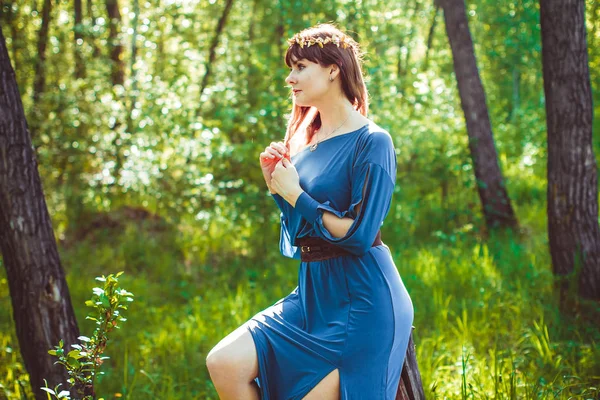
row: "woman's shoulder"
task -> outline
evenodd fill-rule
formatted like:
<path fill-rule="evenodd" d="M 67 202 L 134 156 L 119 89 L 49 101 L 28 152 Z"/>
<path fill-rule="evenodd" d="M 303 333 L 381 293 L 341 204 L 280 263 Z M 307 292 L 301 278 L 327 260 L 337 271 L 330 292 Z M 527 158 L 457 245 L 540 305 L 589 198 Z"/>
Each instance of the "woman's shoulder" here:
<path fill-rule="evenodd" d="M 373 122 L 370 122 L 358 139 L 355 150 L 353 166 L 368 164 L 372 163 L 380 165 L 385 169 L 391 171 L 396 166 L 396 152 L 392 138 L 389 132 Z"/>
<path fill-rule="evenodd" d="M 369 123 L 365 125 L 365 128 L 360 136 L 358 145 L 357 147 L 362 150 L 369 148 L 376 148 L 380 149 L 385 148 L 394 148 L 394 145 L 392 137 L 389 132 L 372 121 L 368 119 Z"/>

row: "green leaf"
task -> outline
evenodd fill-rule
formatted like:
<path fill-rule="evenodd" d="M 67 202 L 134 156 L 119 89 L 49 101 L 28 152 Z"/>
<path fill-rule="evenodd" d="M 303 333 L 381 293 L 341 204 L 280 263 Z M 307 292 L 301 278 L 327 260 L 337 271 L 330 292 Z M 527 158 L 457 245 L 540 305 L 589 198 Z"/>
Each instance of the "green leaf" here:
<path fill-rule="evenodd" d="M 55 391 L 49 388 L 45 387 L 41 387 L 41 389 L 53 395 L 56 395 Z"/>
<path fill-rule="evenodd" d="M 81 355 L 79 350 L 73 350 L 68 353 L 67 357 L 72 358 L 77 360 L 83 357 L 82 355 Z"/>
<path fill-rule="evenodd" d="M 68 357 L 67 361 L 68 365 L 75 369 L 79 368 L 81 365 L 81 364 L 77 359 L 72 357 Z"/>

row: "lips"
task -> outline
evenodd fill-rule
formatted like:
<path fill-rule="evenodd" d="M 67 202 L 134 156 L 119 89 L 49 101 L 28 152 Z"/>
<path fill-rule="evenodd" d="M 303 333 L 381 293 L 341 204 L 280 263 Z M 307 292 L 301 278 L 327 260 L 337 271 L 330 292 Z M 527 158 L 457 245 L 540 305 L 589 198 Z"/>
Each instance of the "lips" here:
<path fill-rule="evenodd" d="M 301 90 L 295 89 L 293 89 L 293 94 L 296 95 L 301 92 Z"/>

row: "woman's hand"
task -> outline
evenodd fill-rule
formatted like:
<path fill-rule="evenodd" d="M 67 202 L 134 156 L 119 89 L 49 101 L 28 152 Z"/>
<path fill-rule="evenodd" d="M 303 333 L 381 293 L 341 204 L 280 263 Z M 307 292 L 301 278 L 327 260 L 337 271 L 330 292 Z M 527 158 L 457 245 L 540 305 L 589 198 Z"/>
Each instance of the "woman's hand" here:
<path fill-rule="evenodd" d="M 271 175 L 271 188 L 293 206 L 295 206 L 296 201 L 303 191 L 299 183 L 299 175 L 294 165 L 286 158 L 282 158 L 279 162 L 276 163 L 273 173 Z"/>
<path fill-rule="evenodd" d="M 288 150 L 282 142 L 271 142 L 271 144 L 264 149 L 266 150 L 261 153 L 259 158 L 261 167 L 265 181 L 271 193 L 276 193 L 273 189 L 271 185 L 271 176 L 274 170 L 277 163 L 284 157 L 290 160 L 290 155 Z"/>

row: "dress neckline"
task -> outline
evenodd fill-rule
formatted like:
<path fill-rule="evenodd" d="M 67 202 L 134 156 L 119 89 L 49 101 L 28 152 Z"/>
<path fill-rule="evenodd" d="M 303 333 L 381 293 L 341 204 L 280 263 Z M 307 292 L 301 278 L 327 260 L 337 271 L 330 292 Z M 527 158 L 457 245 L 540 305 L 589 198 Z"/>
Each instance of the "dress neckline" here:
<path fill-rule="evenodd" d="M 355 130 L 345 133 L 334 136 L 326 139 L 318 143 L 318 145 L 322 145 L 324 143 L 339 137 L 344 137 L 352 134 L 362 130 L 370 125 L 370 123 L 368 123 Z M 306 146 L 301 150 L 289 158 L 292 159 L 300 154 L 304 152 L 311 147 L 311 145 L 307 145 L 309 146 Z"/>

